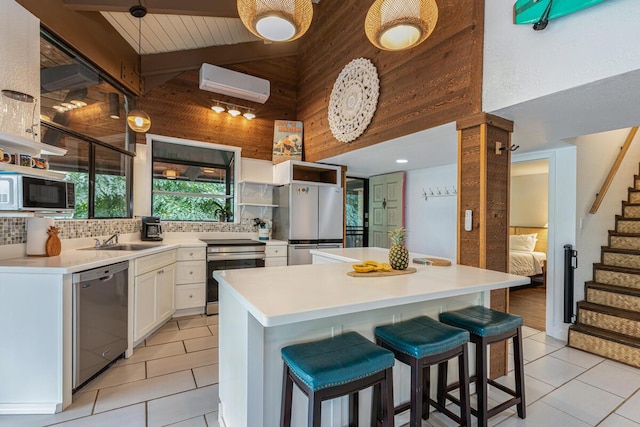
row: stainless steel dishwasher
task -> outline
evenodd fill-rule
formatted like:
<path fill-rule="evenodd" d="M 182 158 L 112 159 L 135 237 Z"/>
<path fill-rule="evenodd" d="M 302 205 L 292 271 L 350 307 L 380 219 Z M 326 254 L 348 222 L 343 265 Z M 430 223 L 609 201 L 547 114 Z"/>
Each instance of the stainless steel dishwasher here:
<path fill-rule="evenodd" d="M 128 280 L 128 261 L 73 274 L 72 278 L 73 286 L 73 389 L 76 390 L 122 355 L 127 350 Z"/>

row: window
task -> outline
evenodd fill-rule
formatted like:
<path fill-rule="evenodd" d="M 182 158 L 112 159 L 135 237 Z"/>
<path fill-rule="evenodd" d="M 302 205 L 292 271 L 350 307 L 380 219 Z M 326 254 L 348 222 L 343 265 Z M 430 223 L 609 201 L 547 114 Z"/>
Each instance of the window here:
<path fill-rule="evenodd" d="M 235 183 L 237 171 L 236 161 L 240 158 L 238 149 L 211 144 L 168 138 L 172 141 L 152 140 L 152 214 L 166 220 L 234 222 L 235 217 Z"/>
<path fill-rule="evenodd" d="M 346 188 L 346 247 L 364 247 L 368 246 L 368 179 L 347 177 Z"/>
<path fill-rule="evenodd" d="M 75 183 L 76 208 L 72 217 L 77 219 L 96 218 L 124 218 L 131 217 L 131 197 L 130 180 L 132 165 L 132 154 L 116 150 L 100 145 L 100 141 L 94 140 L 88 137 L 72 133 L 49 122 L 42 122 L 43 133 L 50 140 L 56 139 L 56 146 L 67 149 L 67 154 L 63 156 L 49 156 L 50 169 L 54 171 L 65 172 L 67 180 Z"/>
<path fill-rule="evenodd" d="M 132 98 L 111 79 L 42 29 L 40 41 L 41 81 L 41 142 L 68 150 L 65 156 L 48 156 L 50 169 L 68 174 L 66 178 L 76 184 L 76 209 L 72 218 L 126 218 L 132 216 L 132 198 L 131 181 L 135 141 L 134 135 L 126 126 L 126 107 Z"/>

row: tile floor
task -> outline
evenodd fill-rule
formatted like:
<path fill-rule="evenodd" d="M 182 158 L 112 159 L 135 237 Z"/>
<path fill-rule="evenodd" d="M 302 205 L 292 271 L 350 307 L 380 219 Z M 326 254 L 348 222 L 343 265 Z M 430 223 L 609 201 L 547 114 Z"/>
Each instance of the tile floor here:
<path fill-rule="evenodd" d="M 0 427 L 39 427 L 43 426 L 88 427 L 145 427 L 160 426 L 201 427 L 218 427 L 218 321 L 217 316 L 191 316 L 171 320 L 137 348 L 131 358 L 120 360 L 105 372 L 89 383 L 73 396 L 73 403 L 62 413 L 54 415 L 0 415 Z"/>
<path fill-rule="evenodd" d="M 491 419 L 488 425 L 503 427 L 581 427 L 590 426 L 613 427 L 640 427 L 640 370 L 587 353 L 566 347 L 564 342 L 549 337 L 534 329 L 523 327 L 523 340 L 525 364 L 525 391 L 527 407 L 526 419 L 519 419 L 514 408 L 509 409 Z M 429 422 L 423 422 L 423 426 L 451 426 L 455 425 L 452 421 L 438 413 L 434 413 Z M 510 396 L 490 386 L 490 400 L 494 404 L 507 400 Z M 512 370 L 510 366 L 510 373 L 497 381 L 513 387 L 515 382 Z"/>
<path fill-rule="evenodd" d="M 129 427 L 177 426 L 186 427 L 217 427 L 218 377 L 218 336 L 217 317 L 194 316 L 171 320 L 136 349 L 132 358 L 118 361 L 115 365 L 75 394 L 72 405 L 59 415 L 0 415 L 0 427 L 39 427 L 43 426 L 98 427 L 106 426 Z M 514 407 L 491 419 L 490 425 L 504 427 L 518 426 L 551 427 L 593 426 L 610 427 L 640 427 L 640 370 L 566 347 L 563 342 L 548 337 L 543 333 L 524 326 L 524 338 L 527 410 L 527 420 L 518 419 Z M 455 425 L 440 413 L 433 413 L 429 422 L 423 422 L 424 427 L 438 427 Z M 495 402 L 507 397 L 496 389 L 491 389 L 490 396 Z M 513 372 L 499 380 L 513 386 Z"/>

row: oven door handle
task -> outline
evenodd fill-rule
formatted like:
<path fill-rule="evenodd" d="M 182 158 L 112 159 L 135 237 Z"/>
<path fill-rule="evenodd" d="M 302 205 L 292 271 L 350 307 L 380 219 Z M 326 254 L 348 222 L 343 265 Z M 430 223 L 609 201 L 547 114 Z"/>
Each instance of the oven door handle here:
<path fill-rule="evenodd" d="M 215 255 L 210 255 L 206 258 L 208 262 L 213 261 L 238 260 L 265 260 L 266 255 L 255 255 L 237 254 L 221 255 L 217 254 Z"/>

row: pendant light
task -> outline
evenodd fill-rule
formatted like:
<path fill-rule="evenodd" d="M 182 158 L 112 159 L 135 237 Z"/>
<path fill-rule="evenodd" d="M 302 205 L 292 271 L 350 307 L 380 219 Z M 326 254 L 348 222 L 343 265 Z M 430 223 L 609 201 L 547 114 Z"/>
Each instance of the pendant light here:
<path fill-rule="evenodd" d="M 365 21 L 365 31 L 369 41 L 381 50 L 394 51 L 406 49 L 416 46 L 426 40 L 435 28 L 438 17 L 438 8 L 435 0 L 376 0 L 369 9 Z"/>
<path fill-rule="evenodd" d="M 142 109 L 135 108 L 135 109 L 129 112 L 127 116 L 127 124 L 133 131 L 141 133 L 147 132 L 151 126 L 151 121 L 149 115 Z M 129 11 L 132 16 L 139 19 L 139 28 L 138 48 L 139 70 L 140 75 L 139 80 L 139 87 L 142 88 L 141 63 L 141 19 L 148 13 L 145 7 L 141 5 L 136 5 L 131 7 Z"/>
<path fill-rule="evenodd" d="M 292 41 L 302 36 L 308 29 L 311 23 L 313 15 L 313 7 L 312 0 L 237 0 L 237 7 L 240 18 L 247 29 L 255 35 L 263 39 L 271 41 Z"/>

